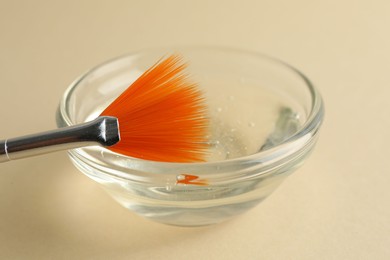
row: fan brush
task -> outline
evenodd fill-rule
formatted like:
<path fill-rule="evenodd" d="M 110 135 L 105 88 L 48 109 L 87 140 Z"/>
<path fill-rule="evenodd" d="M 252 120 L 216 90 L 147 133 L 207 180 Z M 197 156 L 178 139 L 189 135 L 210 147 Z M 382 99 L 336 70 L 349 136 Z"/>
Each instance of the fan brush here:
<path fill-rule="evenodd" d="M 145 72 L 116 99 L 95 119 L 89 122 L 37 134 L 0 141 L 0 162 L 18 159 L 51 152 L 77 148 L 94 145 L 100 145 L 114 152 L 127 156 L 148 160 L 167 162 L 195 162 L 204 161 L 207 147 L 207 142 L 206 138 L 208 125 L 207 110 L 204 97 L 196 84 L 192 83 L 185 72 L 186 66 L 179 55 L 172 55 L 159 61 Z"/>

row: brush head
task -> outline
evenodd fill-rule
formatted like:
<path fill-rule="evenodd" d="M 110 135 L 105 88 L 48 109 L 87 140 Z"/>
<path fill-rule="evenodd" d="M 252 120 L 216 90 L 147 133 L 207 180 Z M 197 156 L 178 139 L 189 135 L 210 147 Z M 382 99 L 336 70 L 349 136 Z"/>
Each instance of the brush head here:
<path fill-rule="evenodd" d="M 142 159 L 167 162 L 195 162 L 204 161 L 207 145 L 207 136 L 208 121 L 204 96 L 196 84 L 190 82 L 184 71 L 186 67 L 180 56 L 174 55 L 158 62 L 144 73 L 101 113 L 101 116 L 112 116 L 117 118 L 119 123 L 120 141 L 116 144 L 106 148 L 121 154 Z"/>

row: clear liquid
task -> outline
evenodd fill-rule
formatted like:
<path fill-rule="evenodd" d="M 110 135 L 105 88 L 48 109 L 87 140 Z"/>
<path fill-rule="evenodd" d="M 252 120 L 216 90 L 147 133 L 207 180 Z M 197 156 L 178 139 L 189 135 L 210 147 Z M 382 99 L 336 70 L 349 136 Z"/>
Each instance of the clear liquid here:
<path fill-rule="evenodd" d="M 280 183 L 285 176 L 276 174 L 271 177 L 272 180 L 253 180 L 243 181 L 228 185 L 216 185 L 210 182 L 206 186 L 198 185 L 181 185 L 176 182 L 183 174 L 171 175 L 169 169 L 146 169 L 144 164 L 122 159 L 105 150 L 91 147 L 86 149 L 98 156 L 106 157 L 125 167 L 141 173 L 141 177 L 151 173 L 157 181 L 152 184 L 145 184 L 134 182 L 121 181 L 106 175 L 89 171 L 88 176 L 103 184 L 107 191 L 123 206 L 145 217 L 162 223 L 185 226 L 205 225 L 219 222 L 241 213 L 254 206 L 271 193 Z M 246 86 L 244 91 L 236 86 L 218 85 L 214 83 L 215 88 L 207 89 L 206 98 L 209 107 L 210 129 L 208 140 L 209 145 L 207 161 L 221 161 L 253 154 L 270 148 L 282 142 L 293 134 L 299 129 L 302 118 L 292 102 L 265 88 L 251 87 Z M 95 118 L 105 106 L 91 112 L 87 120 Z M 185 172 L 192 171 L 189 167 Z M 204 181 L 201 176 L 199 181 Z"/>
<path fill-rule="evenodd" d="M 219 161 L 241 157 L 253 154 L 263 150 L 268 149 L 280 143 L 293 134 L 299 129 L 300 123 L 299 113 L 293 110 L 294 105 L 287 97 L 283 98 L 275 93 L 266 88 L 259 88 L 258 86 L 248 87 L 247 83 L 244 82 L 240 84 L 246 84 L 245 88 L 240 88 L 235 85 L 230 86 L 216 82 L 215 81 L 213 90 L 208 90 L 207 95 L 210 117 L 210 133 L 208 137 L 210 146 L 207 161 Z"/>

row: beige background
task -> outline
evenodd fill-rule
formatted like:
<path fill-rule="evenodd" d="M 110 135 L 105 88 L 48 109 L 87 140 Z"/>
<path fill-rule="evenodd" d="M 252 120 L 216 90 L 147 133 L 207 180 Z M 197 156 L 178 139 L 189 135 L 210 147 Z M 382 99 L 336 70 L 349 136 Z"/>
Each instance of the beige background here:
<path fill-rule="evenodd" d="M 54 115 L 59 98 L 69 83 L 87 69 L 109 58 L 146 47 L 177 44 L 217 44 L 264 52 L 282 59 L 303 70 L 320 89 L 326 103 L 326 118 L 317 148 L 306 164 L 286 180 L 279 189 L 262 204 L 240 217 L 217 226 L 190 229 L 166 226 L 145 220 L 125 210 L 111 200 L 99 186 L 73 168 L 64 152 L 0 165 L 0 259 L 390 259 L 390 157 L 389 152 L 390 108 L 390 1 L 338 0 L 316 1 L 310 0 L 282 1 L 276 0 L 230 1 L 224 0 L 168 1 L 8 1 L 0 0 L 0 113 L 1 123 L 0 139 L 55 128 Z"/>

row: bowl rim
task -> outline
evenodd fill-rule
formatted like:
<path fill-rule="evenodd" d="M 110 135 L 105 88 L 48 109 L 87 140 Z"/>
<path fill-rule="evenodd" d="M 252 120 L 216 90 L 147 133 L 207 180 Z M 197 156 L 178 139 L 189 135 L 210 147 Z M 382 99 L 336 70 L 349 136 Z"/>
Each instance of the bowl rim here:
<path fill-rule="evenodd" d="M 107 60 L 86 71 L 69 85 L 62 97 L 57 112 L 57 124 L 60 126 L 68 126 L 74 124 L 67 113 L 66 105 L 72 94 L 79 84 L 89 75 L 95 71 L 111 63 L 127 57 L 158 50 L 167 50 L 206 49 L 253 56 L 262 59 L 267 59 L 277 63 L 289 70 L 301 78 L 309 91 L 311 99 L 311 109 L 306 120 L 298 131 L 279 144 L 269 149 L 245 156 L 220 161 L 183 163 L 181 162 L 164 162 L 145 160 L 118 154 L 116 154 L 122 158 L 146 165 L 161 167 L 167 169 L 191 167 L 211 167 L 215 166 L 219 167 L 248 162 L 253 161 L 267 165 L 273 164 L 292 155 L 304 150 L 313 143 L 324 117 L 324 107 L 323 100 L 319 91 L 312 83 L 306 75 L 296 68 L 282 60 L 269 55 L 254 51 L 231 47 L 212 45 L 182 45 L 178 46 L 151 48 L 146 48 L 124 54 Z M 76 152 L 83 149 L 81 148 L 68 151 L 73 155 L 77 155 L 78 159 L 81 155 Z M 113 174 L 123 179 L 129 177 L 128 174 Z M 114 167 L 126 168 L 116 165 Z"/>

